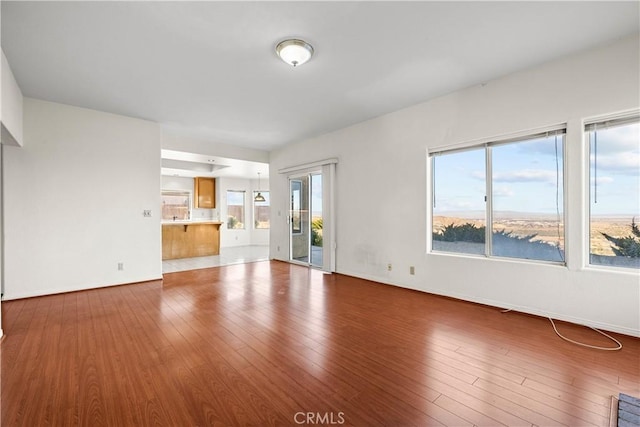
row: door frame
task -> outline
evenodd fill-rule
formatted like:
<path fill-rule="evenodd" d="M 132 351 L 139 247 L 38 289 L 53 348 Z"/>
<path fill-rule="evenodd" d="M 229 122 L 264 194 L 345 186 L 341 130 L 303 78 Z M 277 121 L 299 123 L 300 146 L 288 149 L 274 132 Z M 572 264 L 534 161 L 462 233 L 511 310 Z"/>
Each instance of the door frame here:
<path fill-rule="evenodd" d="M 311 172 L 307 173 L 299 173 L 288 176 L 288 198 L 289 202 L 287 219 L 288 218 L 287 224 L 289 248 L 288 255 L 288 261 L 292 263 L 311 267 L 315 267 L 311 263 L 311 207 L 310 198 L 311 194 L 310 181 Z M 308 225 L 307 236 L 307 262 L 298 260 L 293 257 L 294 236 L 299 236 L 305 234 L 303 224 L 305 224 L 305 219 Z M 300 232 L 298 233 L 293 231 L 293 194 L 294 190 L 293 186 L 295 182 L 300 182 L 300 189 L 301 195 L 299 211 L 300 217 Z M 306 205 L 303 201 L 302 194 L 304 193 L 305 181 L 307 190 Z M 304 205 L 307 207 L 305 218 L 302 215 Z"/>
<path fill-rule="evenodd" d="M 290 179 L 306 175 L 313 172 L 322 172 L 323 212 L 323 266 L 314 267 L 328 273 L 336 272 L 336 256 L 337 246 L 336 241 L 335 200 L 336 178 L 336 166 L 338 162 L 338 158 L 330 158 L 324 160 L 281 169 L 278 170 L 279 174 L 284 175 L 283 178 L 286 182 L 287 193 L 286 200 L 285 212 L 289 213 L 290 209 Z M 291 232 L 290 215 L 288 214 L 286 220 L 286 228 L 288 247 L 287 260 L 291 263 L 310 266 L 310 263 L 302 263 L 291 260 Z"/>

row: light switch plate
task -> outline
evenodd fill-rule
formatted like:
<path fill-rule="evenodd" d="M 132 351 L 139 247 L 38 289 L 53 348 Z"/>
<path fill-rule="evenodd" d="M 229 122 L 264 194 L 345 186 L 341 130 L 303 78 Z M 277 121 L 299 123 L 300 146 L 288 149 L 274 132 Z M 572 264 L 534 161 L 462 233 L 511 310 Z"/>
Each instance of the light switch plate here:
<path fill-rule="evenodd" d="M 153 216 L 151 214 L 151 210 L 143 210 L 143 216 L 145 217 L 149 217 Z"/>

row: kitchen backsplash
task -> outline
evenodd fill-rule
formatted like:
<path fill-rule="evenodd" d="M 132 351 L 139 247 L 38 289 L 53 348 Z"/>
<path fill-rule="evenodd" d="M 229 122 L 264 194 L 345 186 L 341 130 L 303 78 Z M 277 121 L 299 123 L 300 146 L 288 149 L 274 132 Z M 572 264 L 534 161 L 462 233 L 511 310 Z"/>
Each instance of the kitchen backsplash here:
<path fill-rule="evenodd" d="M 191 219 L 195 221 L 196 220 L 219 220 L 219 213 L 218 209 L 192 209 L 191 215 Z"/>

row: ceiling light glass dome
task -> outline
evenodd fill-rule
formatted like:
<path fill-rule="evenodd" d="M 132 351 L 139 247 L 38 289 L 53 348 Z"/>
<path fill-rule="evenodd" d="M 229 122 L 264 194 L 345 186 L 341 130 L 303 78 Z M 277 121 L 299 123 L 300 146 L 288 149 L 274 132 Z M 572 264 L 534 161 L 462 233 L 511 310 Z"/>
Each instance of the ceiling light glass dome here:
<path fill-rule="evenodd" d="M 296 39 L 288 39 L 279 43 L 276 47 L 276 52 L 283 61 L 295 67 L 296 67 L 305 63 L 312 57 L 314 50 L 310 44 L 302 40 Z"/>

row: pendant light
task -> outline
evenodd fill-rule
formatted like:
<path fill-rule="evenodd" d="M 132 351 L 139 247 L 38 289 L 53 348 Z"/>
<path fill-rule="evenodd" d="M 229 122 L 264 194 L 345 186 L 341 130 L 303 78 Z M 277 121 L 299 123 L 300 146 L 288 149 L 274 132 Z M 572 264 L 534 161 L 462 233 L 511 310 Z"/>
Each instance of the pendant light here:
<path fill-rule="evenodd" d="M 258 172 L 258 177 L 259 181 L 258 188 L 258 194 L 255 196 L 254 201 L 257 202 L 264 202 L 266 201 L 265 197 L 261 194 L 260 189 L 260 172 Z"/>

